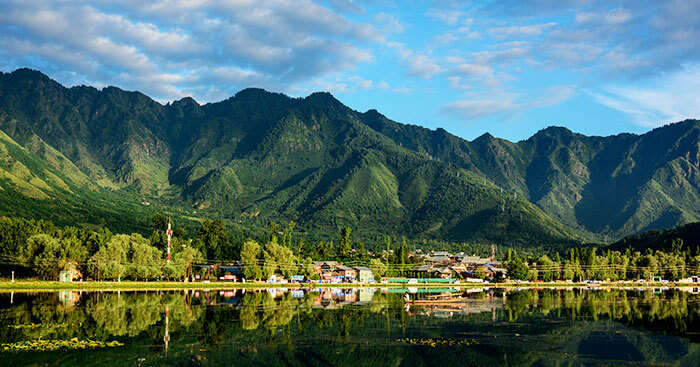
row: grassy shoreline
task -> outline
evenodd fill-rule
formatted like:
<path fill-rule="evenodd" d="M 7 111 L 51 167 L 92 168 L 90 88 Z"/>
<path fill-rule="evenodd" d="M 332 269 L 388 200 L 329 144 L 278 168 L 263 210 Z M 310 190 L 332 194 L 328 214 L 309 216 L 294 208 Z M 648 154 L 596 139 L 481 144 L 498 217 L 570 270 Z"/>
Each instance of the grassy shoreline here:
<path fill-rule="evenodd" d="M 565 288 L 569 287 L 604 288 L 652 288 L 665 287 L 669 288 L 698 287 L 698 284 L 670 283 L 625 283 L 617 282 L 596 284 L 574 283 L 470 283 L 448 284 L 409 284 L 393 283 L 385 284 L 381 283 L 367 284 L 354 283 L 332 284 L 309 284 L 289 283 L 285 284 L 256 282 L 239 283 L 227 282 L 193 283 L 160 281 L 150 282 L 124 281 L 120 282 L 77 282 L 69 283 L 53 281 L 19 280 L 12 282 L 8 280 L 0 280 L 0 292 L 15 291 L 46 291 L 69 290 L 105 291 L 154 290 L 216 290 L 239 289 L 286 288 L 445 288 L 449 287 L 466 288 L 478 288 L 482 287 L 499 288 Z"/>

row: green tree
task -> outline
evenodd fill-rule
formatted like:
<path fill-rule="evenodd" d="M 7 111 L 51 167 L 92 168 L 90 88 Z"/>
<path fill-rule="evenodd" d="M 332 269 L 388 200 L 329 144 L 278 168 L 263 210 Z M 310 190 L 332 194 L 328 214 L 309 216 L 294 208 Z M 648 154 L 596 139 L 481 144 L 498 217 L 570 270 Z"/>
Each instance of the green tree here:
<path fill-rule="evenodd" d="M 369 267 L 372 271 L 375 277 L 375 278 L 379 279 L 385 275 L 387 271 L 388 267 L 386 264 L 381 261 L 381 260 L 382 259 L 374 258 L 370 260 Z"/>
<path fill-rule="evenodd" d="M 509 278 L 519 280 L 527 280 L 529 276 L 529 268 L 524 262 L 522 258 L 514 254 L 513 253 L 512 259 L 505 264 L 507 272 Z"/>
<path fill-rule="evenodd" d="M 120 279 L 126 274 L 128 256 L 130 249 L 130 243 L 131 239 L 130 235 L 120 234 L 112 237 L 109 242 L 98 250 L 92 257 L 88 265 L 90 271 L 94 274 L 95 278 L 99 280 L 104 279 Z"/>
<path fill-rule="evenodd" d="M 174 252 L 172 258 L 172 263 L 176 265 L 179 269 L 177 274 L 181 274 L 185 277 L 189 278 L 192 273 L 192 265 L 198 263 L 204 262 L 204 255 L 198 250 L 190 246 L 178 246 Z"/>
<path fill-rule="evenodd" d="M 263 251 L 263 265 L 261 270 L 263 279 L 269 279 L 274 275 L 277 268 L 277 264 L 273 256 L 266 251 Z"/>
<path fill-rule="evenodd" d="M 352 245 L 350 236 L 351 230 L 348 226 L 341 229 L 340 233 L 338 251 L 338 257 L 342 259 L 348 259 L 352 257 Z"/>
<path fill-rule="evenodd" d="M 311 257 L 305 257 L 307 258 L 303 258 L 299 266 L 299 270 L 298 273 L 304 276 L 308 279 L 312 279 L 315 278 L 316 274 L 314 267 L 313 262 Z"/>
<path fill-rule="evenodd" d="M 205 220 L 202 224 L 197 234 L 196 245 L 202 253 L 206 255 L 207 259 L 213 260 L 234 259 L 239 257 L 239 253 L 233 248 L 230 242 L 228 231 L 227 231 L 223 221 L 219 220 Z"/>
<path fill-rule="evenodd" d="M 126 275 L 136 280 L 141 279 L 152 279 L 160 276 L 163 259 L 163 253 L 157 248 L 149 244 L 149 241 L 138 234 L 132 234 L 129 239 L 129 254 L 128 252 L 129 263 Z"/>
<path fill-rule="evenodd" d="M 285 278 L 289 278 L 297 271 L 297 260 L 293 253 L 293 251 L 287 247 L 273 242 L 269 242 L 266 247 L 266 253 L 268 253 L 276 265 L 275 271 L 279 271 Z"/>
<path fill-rule="evenodd" d="M 61 270 L 76 270 L 78 264 L 82 262 L 87 255 L 87 248 L 76 242 L 73 246 L 65 246 L 58 239 L 46 234 L 37 234 L 28 238 L 26 246 L 21 249 L 20 256 L 23 261 L 31 265 L 38 274 L 44 279 L 56 279 Z"/>
<path fill-rule="evenodd" d="M 260 254 L 261 250 L 261 246 L 256 241 L 249 239 L 244 242 L 242 247 L 241 254 L 241 261 L 243 265 L 243 271 L 245 278 L 250 279 L 260 279 L 262 276 L 262 270 L 258 261 Z"/>
<path fill-rule="evenodd" d="M 151 220 L 152 226 L 154 231 L 158 231 L 163 232 L 167 230 L 168 218 L 165 216 L 159 213 L 155 213 L 152 218 Z"/>

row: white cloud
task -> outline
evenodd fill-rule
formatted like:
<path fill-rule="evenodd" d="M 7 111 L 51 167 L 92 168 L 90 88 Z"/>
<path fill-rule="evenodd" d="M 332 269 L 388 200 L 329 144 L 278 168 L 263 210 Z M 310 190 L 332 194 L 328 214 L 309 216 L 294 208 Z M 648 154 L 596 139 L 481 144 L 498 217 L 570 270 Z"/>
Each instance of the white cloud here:
<path fill-rule="evenodd" d="M 391 14 L 381 12 L 374 15 L 373 19 L 377 27 L 385 33 L 404 33 L 404 28 L 403 24 L 399 20 L 399 18 Z"/>
<path fill-rule="evenodd" d="M 447 25 L 455 25 L 459 23 L 470 24 L 472 19 L 465 17 L 467 16 L 467 12 L 461 10 L 449 9 L 445 9 L 431 8 L 426 12 L 425 16 L 438 20 L 443 23 Z"/>
<path fill-rule="evenodd" d="M 353 76 L 347 79 L 352 82 L 356 87 L 357 88 L 363 90 L 368 90 L 373 89 L 374 83 L 372 80 L 367 79 L 357 76 Z"/>
<path fill-rule="evenodd" d="M 594 12 L 581 12 L 576 14 L 575 19 L 578 23 L 605 23 L 614 25 L 626 23 L 632 19 L 632 15 L 630 11 L 626 9 L 622 8 L 615 8 L 617 9 L 612 9 L 606 12 L 602 12 L 598 13 Z"/>
<path fill-rule="evenodd" d="M 546 30 L 557 25 L 557 23 L 551 22 L 550 23 L 516 26 L 517 25 L 502 27 L 496 27 L 489 30 L 491 34 L 497 37 L 504 38 L 508 37 L 539 36 Z"/>
<path fill-rule="evenodd" d="M 306 83 L 317 78 L 345 72 L 374 58 L 368 46 L 384 40 L 384 35 L 370 24 L 353 20 L 332 9 L 308 0 L 156 0 L 152 1 L 132 0 L 84 2 L 80 0 L 51 1 L 45 0 L 25 1 L 7 0 L 0 3 L 0 67 L 7 70 L 21 65 L 49 71 L 46 65 L 62 76 L 66 71 L 83 73 L 82 82 L 105 85 L 119 82 L 122 87 L 141 90 L 160 100 L 176 98 L 185 93 L 201 91 L 202 95 L 194 97 L 204 99 L 227 91 L 231 93 L 250 83 L 279 90 L 290 90 L 298 83 Z M 401 24 L 389 14 L 381 19 L 396 31 Z M 198 82 L 214 83 L 210 86 L 194 85 Z"/>
<path fill-rule="evenodd" d="M 424 55 L 411 55 L 406 58 L 406 62 L 409 69 L 409 74 L 415 76 L 428 79 L 432 78 L 433 76 L 441 71 L 441 67 L 431 59 Z"/>
<path fill-rule="evenodd" d="M 604 88 L 602 92 L 589 92 L 598 102 L 608 107 L 629 115 L 637 124 L 647 127 L 656 127 L 670 122 L 674 122 L 689 118 L 696 118 L 700 117 L 700 72 L 700 64 L 685 65 L 682 70 L 674 72 L 670 74 L 657 77 L 639 86 L 614 85 Z"/>
<path fill-rule="evenodd" d="M 471 76 L 489 76 L 493 74 L 494 70 L 490 66 L 481 64 L 477 64 L 461 63 L 463 64 L 456 65 L 453 70 L 457 73 L 464 75 Z"/>
<path fill-rule="evenodd" d="M 463 77 L 457 76 L 448 76 L 447 78 L 450 86 L 451 88 L 459 90 L 466 90 L 471 89 L 471 85 L 468 84 Z"/>
<path fill-rule="evenodd" d="M 403 94 L 408 94 L 412 93 L 413 89 L 412 88 L 404 87 L 397 87 L 399 88 L 394 88 L 392 91 L 396 93 Z"/>
<path fill-rule="evenodd" d="M 523 95 L 497 91 L 488 94 L 482 93 L 467 93 L 471 98 L 458 100 L 454 102 L 442 106 L 441 112 L 469 120 L 474 120 L 488 116 L 501 115 L 508 115 L 534 108 L 539 108 L 557 105 L 569 99 L 575 95 L 576 91 L 576 87 L 572 86 L 563 85 L 548 87 L 541 91 L 537 97 L 533 97 L 529 95 Z M 458 79 L 454 82 L 460 82 Z"/>
<path fill-rule="evenodd" d="M 443 71 L 439 64 L 438 66 L 437 61 L 427 55 L 415 53 L 413 50 L 407 48 L 404 44 L 397 42 L 387 42 L 385 45 L 389 48 L 394 50 L 399 56 L 408 69 L 408 75 L 428 79 Z"/>
<path fill-rule="evenodd" d="M 469 120 L 472 120 L 492 115 L 500 114 L 514 110 L 521 107 L 513 103 L 515 102 L 511 99 L 506 98 L 504 99 L 486 99 L 464 100 L 459 100 L 446 105 L 441 108 L 442 112 L 456 115 Z"/>

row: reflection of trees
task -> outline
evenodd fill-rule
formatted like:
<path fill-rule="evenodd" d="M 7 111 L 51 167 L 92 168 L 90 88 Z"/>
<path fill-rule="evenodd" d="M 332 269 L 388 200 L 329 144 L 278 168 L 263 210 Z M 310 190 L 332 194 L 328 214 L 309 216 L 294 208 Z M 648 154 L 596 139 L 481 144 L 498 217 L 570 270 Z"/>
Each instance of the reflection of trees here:
<path fill-rule="evenodd" d="M 147 330 L 152 330 L 155 325 L 162 321 L 165 305 L 169 305 L 171 322 L 170 329 L 172 334 L 189 327 L 203 316 L 203 308 L 189 306 L 187 295 L 180 293 L 149 294 L 145 293 L 109 293 L 97 292 L 83 295 L 80 300 L 81 307 L 66 307 L 58 299 L 56 294 L 41 294 L 13 307 L 11 313 L 0 320 L 13 334 L 12 336 L 3 336 L 3 340 L 68 339 L 75 337 L 105 339 L 116 336 L 136 336 Z M 12 326 L 33 324 L 37 327 L 21 327 L 16 329 Z"/>
<path fill-rule="evenodd" d="M 291 293 L 287 293 L 278 300 L 274 299 L 269 293 L 263 291 L 261 292 L 247 292 L 243 298 L 240 314 L 241 327 L 246 330 L 252 330 L 256 329 L 262 324 L 265 328 L 274 329 L 289 324 L 297 314 L 303 310 L 302 306 L 306 304 L 306 300 L 293 298 Z"/>
<path fill-rule="evenodd" d="M 119 336 L 124 335 L 135 336 L 159 322 L 161 318 L 161 314 L 162 310 L 160 297 L 149 297 L 139 294 L 120 294 L 111 293 L 99 295 L 101 299 L 97 302 L 87 305 L 87 312 L 96 322 L 97 328 L 104 336 L 109 335 Z"/>
<path fill-rule="evenodd" d="M 520 315 L 533 313 L 547 315 L 554 310 L 559 314 L 569 314 L 572 320 L 581 319 L 608 319 L 622 322 L 629 325 L 640 325 L 649 328 L 657 328 L 682 333 L 688 330 L 690 321 L 697 323 L 700 315 L 700 308 L 695 300 L 696 296 L 681 291 L 672 291 L 655 294 L 650 291 L 609 290 L 603 291 L 564 290 L 533 290 L 512 292 L 508 293 L 504 309 L 510 321 L 517 320 Z"/>
<path fill-rule="evenodd" d="M 240 318 L 241 324 L 243 329 L 248 330 L 253 330 L 258 328 L 260 324 L 260 318 L 258 314 L 259 305 L 261 304 L 263 295 L 267 295 L 260 292 L 247 292 L 244 296 L 242 301 L 242 305 L 240 313 Z"/>

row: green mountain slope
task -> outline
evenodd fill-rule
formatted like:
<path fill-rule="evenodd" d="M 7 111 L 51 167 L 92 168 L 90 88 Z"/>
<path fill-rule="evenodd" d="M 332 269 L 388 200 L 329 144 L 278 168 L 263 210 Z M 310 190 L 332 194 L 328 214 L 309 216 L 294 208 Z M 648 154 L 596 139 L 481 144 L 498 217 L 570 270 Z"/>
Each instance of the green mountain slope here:
<path fill-rule="evenodd" d="M 302 229 L 329 232 L 348 224 L 368 233 L 402 233 L 411 236 L 463 241 L 491 241 L 534 245 L 566 242 L 583 236 L 599 242 L 650 229 L 662 229 L 700 220 L 700 121 L 689 120 L 659 128 L 642 135 L 623 134 L 609 137 L 588 137 L 555 127 L 545 129 L 526 140 L 515 143 L 486 134 L 470 142 L 443 131 L 393 122 L 373 109 L 362 114 L 343 105 L 328 93 L 315 93 L 305 98 L 293 98 L 259 89 L 247 89 L 224 101 L 201 105 L 189 97 L 163 106 L 142 94 L 110 87 L 100 90 L 85 86 L 66 88 L 37 71 L 22 69 L 0 75 L 0 123 L 6 155 L 3 171 L 3 190 L 37 201 L 59 196 L 110 193 L 113 197 L 154 198 L 172 207 L 190 207 L 183 215 L 222 216 L 242 225 L 264 226 L 270 221 L 296 220 Z"/>
<path fill-rule="evenodd" d="M 440 129 L 434 131 L 414 126 L 395 123 L 373 110 L 362 115 L 366 124 L 404 146 L 441 161 L 452 163 L 488 179 L 505 189 L 520 193 L 555 219 L 601 239 L 616 238 L 648 229 L 665 228 L 700 220 L 699 180 L 700 144 L 700 121 L 688 120 L 658 128 L 642 135 L 624 134 L 608 137 L 589 137 L 573 133 L 565 128 L 553 127 L 542 130 L 529 139 L 514 143 L 486 134 L 470 142 L 452 135 Z"/>
<path fill-rule="evenodd" d="M 681 250 L 688 251 L 693 255 L 697 254 L 700 249 L 700 222 L 696 222 L 674 228 L 665 230 L 653 230 L 625 237 L 607 247 L 613 250 L 624 251 L 629 248 L 634 251 L 639 251 L 643 252 L 647 250 L 677 251 Z"/>
<path fill-rule="evenodd" d="M 491 241 L 528 246 L 564 244 L 580 240 L 576 233 L 552 219 L 522 196 L 502 189 L 482 177 L 451 163 L 433 159 L 423 152 L 407 147 L 366 124 L 364 115 L 348 108 L 327 93 L 316 93 L 304 98 L 292 98 L 258 89 L 247 89 L 222 102 L 200 105 L 189 97 L 164 106 L 137 92 L 127 92 L 111 87 L 100 90 L 88 87 L 65 88 L 38 72 L 22 69 L 0 76 L 0 128 L 17 147 L 43 164 L 27 170 L 32 175 L 48 181 L 41 172 L 48 171 L 68 182 L 58 194 L 58 183 L 43 187 L 39 180 L 22 190 L 15 188 L 12 195 L 44 200 L 56 200 L 72 190 L 76 199 L 88 195 L 133 198 L 142 195 L 177 206 L 187 205 L 193 208 L 186 215 L 222 216 L 240 224 L 261 226 L 270 221 L 296 220 L 303 230 L 330 233 L 342 225 L 349 225 L 368 236 L 384 233 L 459 241 Z M 14 152 L 7 161 L 21 161 L 20 153 Z"/>

